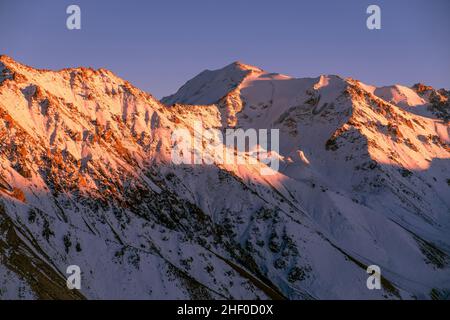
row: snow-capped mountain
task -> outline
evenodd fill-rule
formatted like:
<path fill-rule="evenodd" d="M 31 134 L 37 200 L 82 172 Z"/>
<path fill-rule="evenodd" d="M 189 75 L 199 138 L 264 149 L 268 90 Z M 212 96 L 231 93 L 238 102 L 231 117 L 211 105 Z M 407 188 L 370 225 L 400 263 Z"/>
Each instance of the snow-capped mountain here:
<path fill-rule="evenodd" d="M 336 76 L 297 79 L 240 63 L 234 63 L 220 70 L 203 72 L 161 102 L 104 69 L 75 68 L 58 71 L 36 70 L 1 55 L 0 62 L 0 298 L 105 298 L 294 299 L 415 299 L 446 298 L 450 289 L 450 183 L 449 92 L 418 84 L 412 88 L 397 86 L 379 88 Z M 200 122 L 206 128 L 280 129 L 280 170 L 270 175 L 260 174 L 264 163 L 226 164 L 219 163 L 175 164 L 170 156 L 173 149 L 172 133 L 177 129 L 198 130 L 193 124 Z M 80 291 L 66 289 L 66 267 L 77 264 L 82 270 L 82 287 Z M 374 264 L 381 268 L 382 290 L 368 290 L 366 267 Z"/>

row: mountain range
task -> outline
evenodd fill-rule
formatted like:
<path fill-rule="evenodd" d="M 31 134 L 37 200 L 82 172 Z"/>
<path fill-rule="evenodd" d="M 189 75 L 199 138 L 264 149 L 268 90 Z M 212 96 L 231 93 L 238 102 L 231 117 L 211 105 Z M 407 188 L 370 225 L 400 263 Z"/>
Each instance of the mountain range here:
<path fill-rule="evenodd" d="M 56 71 L 34 69 L 1 55 L 0 60 L 0 299 L 447 299 L 450 293 L 450 92 L 424 85 L 375 87 L 354 79 L 325 74 L 315 78 L 295 78 L 236 62 L 218 70 L 201 72 L 172 95 L 159 100 L 105 69 L 73 68 Z M 279 130 L 279 170 L 269 175 L 260 174 L 266 163 L 221 163 L 175 164 L 172 160 L 172 134 L 176 129 L 199 130 L 192 124 L 201 122 L 203 129 Z M 81 290 L 69 290 L 66 285 L 66 270 L 69 265 L 78 265 L 82 271 Z M 380 266 L 382 289 L 370 291 L 366 284 L 370 264 Z"/>

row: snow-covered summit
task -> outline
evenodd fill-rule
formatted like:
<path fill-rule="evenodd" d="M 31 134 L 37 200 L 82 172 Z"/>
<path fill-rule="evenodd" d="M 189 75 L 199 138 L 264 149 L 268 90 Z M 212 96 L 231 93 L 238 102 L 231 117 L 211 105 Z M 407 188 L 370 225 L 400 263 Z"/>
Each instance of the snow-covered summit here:
<path fill-rule="evenodd" d="M 249 75 L 255 73 L 261 73 L 264 71 L 256 67 L 244 64 L 238 61 L 236 61 L 228 65 L 221 69 L 212 71 L 208 70 L 203 71 L 180 88 L 176 94 L 163 98 L 162 102 L 170 105 L 176 103 L 190 104 L 205 105 L 213 103 L 221 98 L 234 88 Z"/>

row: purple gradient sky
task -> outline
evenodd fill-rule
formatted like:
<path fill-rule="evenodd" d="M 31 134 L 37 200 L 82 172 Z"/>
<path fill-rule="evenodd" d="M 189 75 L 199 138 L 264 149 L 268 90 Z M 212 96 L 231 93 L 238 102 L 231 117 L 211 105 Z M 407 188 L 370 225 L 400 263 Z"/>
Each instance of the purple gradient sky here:
<path fill-rule="evenodd" d="M 437 87 L 450 88 L 450 0 L 396 0 L 382 1 L 370 0 L 325 1 L 205 0 L 152 0 L 148 1 L 62 0 L 50 1 L 0 0 L 0 53 L 9 55 L 21 62 L 37 68 L 59 69 L 65 67 L 86 66 L 107 68 L 134 84 L 159 98 L 174 92 L 186 81 L 203 70 L 220 68 L 236 60 L 261 67 L 269 71 L 284 73 L 298 77 L 316 76 L 320 74 L 334 74 L 353 77 L 369 84 L 382 85 L 397 83 L 409 85 L 420 81 Z M 372 32 L 366 28 L 366 9 L 369 4 L 378 4 L 382 10 L 382 30 Z M 70 4 L 79 4 L 82 11 L 82 30 L 66 30 L 66 7 Z"/>

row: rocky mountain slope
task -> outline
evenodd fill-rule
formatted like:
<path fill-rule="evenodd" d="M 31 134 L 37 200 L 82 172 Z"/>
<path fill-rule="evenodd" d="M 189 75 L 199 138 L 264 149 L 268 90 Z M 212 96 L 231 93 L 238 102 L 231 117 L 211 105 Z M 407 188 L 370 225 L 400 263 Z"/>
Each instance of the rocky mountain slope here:
<path fill-rule="evenodd" d="M 36 70 L 1 55 L 0 62 L 0 298 L 96 298 L 303 299 L 358 298 L 383 299 L 446 298 L 450 288 L 450 155 L 448 92 L 421 85 L 409 88 L 399 86 L 376 88 L 354 80 L 331 76 L 299 79 L 272 73 L 240 63 L 234 63 L 220 70 L 203 72 L 183 86 L 176 94 L 159 101 L 108 71 L 83 68 L 56 71 Z M 261 174 L 264 163 L 223 164 L 218 162 L 195 164 L 175 164 L 170 156 L 173 149 L 172 133 L 177 129 L 202 130 L 207 128 L 280 129 L 280 170 L 270 175 Z M 82 287 L 80 291 L 65 288 L 66 267 L 77 264 L 82 269 Z M 373 264 L 381 267 L 383 290 L 368 290 L 366 267 Z M 194 126 L 200 120 L 203 128 Z"/>

